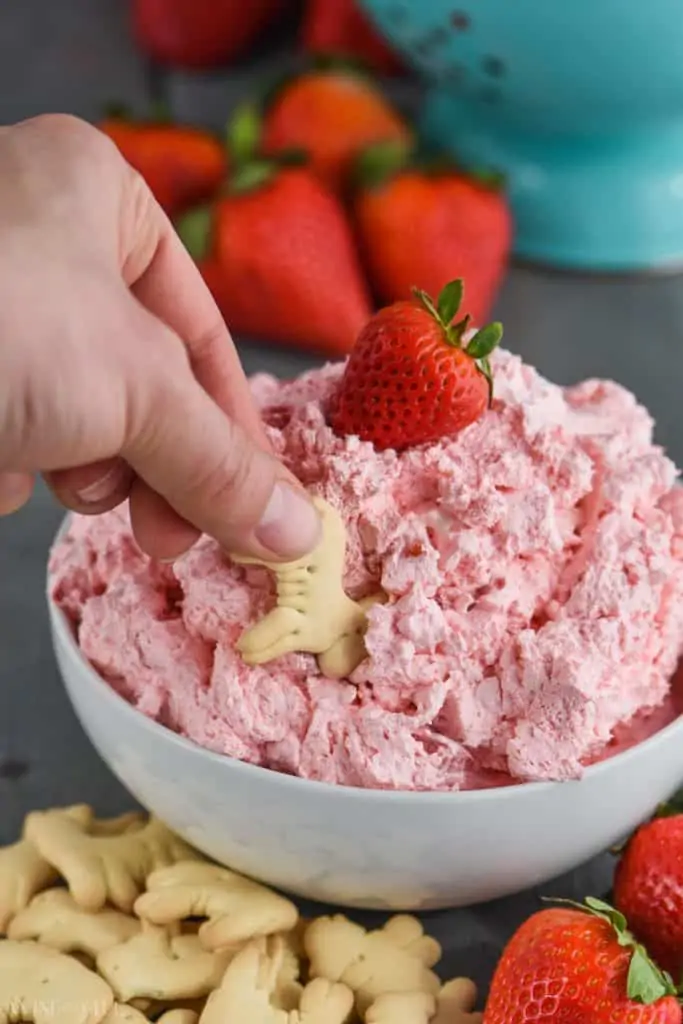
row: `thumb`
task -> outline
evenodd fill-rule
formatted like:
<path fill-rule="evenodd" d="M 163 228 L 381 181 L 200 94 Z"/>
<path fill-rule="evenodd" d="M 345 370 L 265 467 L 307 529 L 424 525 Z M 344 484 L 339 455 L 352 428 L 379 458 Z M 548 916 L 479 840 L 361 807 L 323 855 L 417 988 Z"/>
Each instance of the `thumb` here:
<path fill-rule="evenodd" d="M 315 548 L 320 536 L 320 517 L 302 487 L 277 459 L 251 438 L 240 425 L 228 417 L 196 380 L 183 348 L 183 359 L 177 359 L 179 339 L 160 322 L 149 316 L 155 329 L 166 333 L 167 358 L 149 361 L 145 368 L 137 362 L 129 419 L 128 437 L 121 454 L 146 485 L 163 498 L 176 513 L 199 530 L 214 537 L 226 550 L 267 560 L 292 560 Z"/>

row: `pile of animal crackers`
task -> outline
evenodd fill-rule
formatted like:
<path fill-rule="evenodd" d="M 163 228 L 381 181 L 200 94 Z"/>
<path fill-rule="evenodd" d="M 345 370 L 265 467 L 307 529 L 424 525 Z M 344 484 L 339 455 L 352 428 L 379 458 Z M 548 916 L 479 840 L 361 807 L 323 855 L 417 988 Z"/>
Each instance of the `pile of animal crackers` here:
<path fill-rule="evenodd" d="M 441 955 L 440 947 L 413 916 L 395 916 L 379 930 L 369 932 L 341 915 L 302 920 L 294 903 L 250 879 L 210 862 L 169 831 L 159 820 L 133 813 L 109 820 L 97 820 L 88 805 L 29 813 L 20 842 L 0 850 L 0 937 L 0 991 L 0 1020 L 52 1024 L 228 1024 L 479 1024 L 482 1015 L 471 1011 L 477 999 L 473 983 L 459 978 L 442 985 L 433 970 Z"/>

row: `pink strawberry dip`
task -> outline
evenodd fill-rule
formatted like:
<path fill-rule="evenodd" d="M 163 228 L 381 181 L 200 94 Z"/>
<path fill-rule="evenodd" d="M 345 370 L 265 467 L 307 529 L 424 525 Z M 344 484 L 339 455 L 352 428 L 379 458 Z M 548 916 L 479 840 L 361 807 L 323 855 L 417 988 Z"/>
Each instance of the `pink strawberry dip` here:
<path fill-rule="evenodd" d="M 579 777 L 585 765 L 605 755 L 625 724 L 652 719 L 661 724 L 683 640 L 683 504 L 675 466 L 652 441 L 652 421 L 630 393 L 612 382 L 591 381 L 566 389 L 553 385 L 516 357 L 503 351 L 494 356 L 496 396 L 492 410 L 457 436 L 399 454 L 332 433 L 324 413 L 343 366 L 329 366 L 285 383 L 261 375 L 251 381 L 275 450 L 309 488 L 342 511 L 348 531 L 346 590 L 357 598 L 383 588 L 389 600 L 371 610 L 366 643 L 368 656 L 348 681 L 323 678 L 312 655 L 288 655 L 262 667 L 248 668 L 234 648 L 239 635 L 273 605 L 272 579 L 265 569 L 233 566 L 213 541 L 204 538 L 172 567 L 151 563 L 133 542 L 125 508 L 99 518 L 75 518 L 50 557 L 52 598 L 73 621 L 82 652 L 114 689 L 142 712 L 204 747 L 267 768 L 326 782 L 367 788 L 449 790 L 533 780 L 564 780 Z"/>

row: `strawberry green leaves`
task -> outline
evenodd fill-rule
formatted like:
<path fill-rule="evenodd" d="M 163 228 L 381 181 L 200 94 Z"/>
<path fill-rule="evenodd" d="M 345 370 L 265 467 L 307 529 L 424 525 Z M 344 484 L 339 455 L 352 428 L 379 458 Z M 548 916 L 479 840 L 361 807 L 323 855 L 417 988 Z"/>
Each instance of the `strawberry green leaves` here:
<path fill-rule="evenodd" d="M 277 167 L 272 161 L 259 157 L 262 133 L 262 120 L 259 110 L 254 104 L 247 102 L 238 107 L 227 129 L 228 148 L 231 158 L 233 169 L 227 188 L 228 194 L 236 194 L 251 191 L 265 185 L 274 175 Z"/>
<path fill-rule="evenodd" d="M 645 948 L 636 941 L 628 929 L 627 920 L 623 914 L 603 901 L 589 896 L 585 901 L 584 910 L 604 920 L 612 926 L 620 946 L 633 948 L 627 981 L 627 994 L 630 999 L 648 1005 L 666 996 L 676 995 L 676 989 L 670 976 L 659 968 L 650 958 Z"/>
<path fill-rule="evenodd" d="M 259 111 L 252 103 L 245 103 L 236 110 L 227 127 L 226 139 L 233 167 L 230 179 L 226 186 L 227 192 L 242 192 L 251 190 L 264 184 L 274 175 L 274 168 L 269 162 L 257 159 L 261 136 L 262 126 Z M 211 249 L 213 230 L 213 207 L 209 204 L 197 207 L 184 214 L 176 225 L 177 232 L 195 262 L 200 262 L 207 257 Z"/>
<path fill-rule="evenodd" d="M 494 322 L 479 330 L 468 343 L 465 351 L 475 359 L 480 371 L 486 378 L 489 384 L 489 407 L 493 399 L 493 381 L 492 370 L 489 357 L 501 341 L 503 333 L 502 323 Z"/>
<path fill-rule="evenodd" d="M 277 167 L 273 162 L 266 160 L 255 160 L 238 167 L 233 174 L 227 189 L 228 194 L 235 195 L 253 191 L 265 185 L 271 181 L 276 173 Z"/>
<path fill-rule="evenodd" d="M 645 1005 L 649 1005 L 666 996 L 676 996 L 676 990 L 672 980 L 667 974 L 658 968 L 641 945 L 635 945 L 629 969 L 627 981 L 627 994 L 630 999 Z"/>
<path fill-rule="evenodd" d="M 677 996 L 677 990 L 670 976 L 659 968 L 651 959 L 643 946 L 639 944 L 629 930 L 626 918 L 623 914 L 604 901 L 593 897 L 588 897 L 583 904 L 568 900 L 552 900 L 551 902 L 567 906 L 599 918 L 603 920 L 612 927 L 619 945 L 633 950 L 627 977 L 627 994 L 629 999 L 644 1005 L 649 1005 L 667 996 Z"/>
<path fill-rule="evenodd" d="M 632 939 L 628 932 L 627 920 L 622 913 L 603 900 L 593 897 L 586 897 L 584 904 L 567 901 L 571 905 L 585 912 L 589 912 L 594 916 L 601 918 L 613 927 L 620 945 L 624 946 L 632 944 Z"/>
<path fill-rule="evenodd" d="M 303 166 L 307 161 L 307 156 L 304 151 L 296 149 L 288 149 L 274 157 L 263 156 L 261 151 L 262 145 L 263 121 L 258 106 L 251 102 L 247 102 L 238 107 L 227 129 L 227 139 L 233 170 L 225 190 L 228 195 L 237 195 L 256 190 L 268 184 L 277 174 L 278 170 L 284 167 Z"/>
<path fill-rule="evenodd" d="M 379 189 L 408 167 L 411 154 L 411 147 L 409 142 L 401 139 L 386 139 L 368 146 L 359 154 L 354 163 L 353 178 L 357 186 L 372 189 Z"/>
<path fill-rule="evenodd" d="M 463 348 L 463 338 L 469 329 L 470 321 L 469 315 L 454 323 L 455 318 L 461 306 L 464 294 L 464 283 L 462 279 L 456 279 L 445 285 L 438 297 L 436 306 L 427 292 L 417 288 L 413 288 L 413 295 L 442 328 L 448 342 L 454 347 Z M 502 340 L 503 328 L 501 323 L 495 322 L 485 326 L 475 333 L 463 350 L 475 361 L 479 370 L 486 379 L 489 386 L 489 408 L 493 399 L 493 375 L 489 357 Z"/>
<path fill-rule="evenodd" d="M 260 147 L 262 132 L 262 120 L 258 109 L 253 103 L 245 103 L 237 109 L 228 126 L 227 133 L 228 148 L 234 163 L 239 166 L 249 163 L 254 159 Z"/>
<path fill-rule="evenodd" d="M 502 324 L 497 321 L 487 325 L 478 331 L 468 343 L 465 351 L 475 359 L 484 359 L 491 355 L 494 350 L 499 344 L 502 338 L 503 330 Z"/>
<path fill-rule="evenodd" d="M 189 253 L 195 262 L 199 262 L 207 256 L 211 246 L 212 238 L 213 212 L 210 205 L 201 205 L 187 212 L 177 221 L 176 228 L 178 234 Z"/>
<path fill-rule="evenodd" d="M 450 325 L 454 319 L 461 305 L 464 293 L 464 285 L 462 279 L 457 279 L 447 284 L 442 290 L 438 298 L 437 307 L 439 319 L 446 325 Z"/>
<path fill-rule="evenodd" d="M 414 297 L 418 300 L 430 315 L 445 329 L 447 325 L 443 323 L 437 309 L 428 293 L 420 289 L 414 288 L 413 293 Z"/>
<path fill-rule="evenodd" d="M 414 296 L 443 329 L 449 342 L 455 346 L 461 347 L 461 338 L 469 323 L 469 317 L 465 317 L 458 324 L 452 323 L 461 305 L 464 293 L 464 282 L 460 278 L 447 283 L 441 291 L 435 304 L 431 296 L 425 291 L 416 287 L 412 289 Z"/>

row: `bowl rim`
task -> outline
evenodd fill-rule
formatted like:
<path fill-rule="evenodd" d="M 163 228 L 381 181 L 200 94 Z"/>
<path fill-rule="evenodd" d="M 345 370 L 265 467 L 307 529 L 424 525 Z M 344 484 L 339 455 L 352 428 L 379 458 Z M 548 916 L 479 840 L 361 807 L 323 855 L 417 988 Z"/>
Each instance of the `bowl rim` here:
<path fill-rule="evenodd" d="M 131 717 L 138 725 L 192 755 L 207 758 L 221 768 L 227 767 L 248 777 L 271 781 L 287 789 L 292 788 L 303 794 L 308 789 L 330 798 L 402 804 L 417 803 L 422 805 L 482 802 L 497 800 L 533 799 L 537 795 L 568 785 L 581 786 L 625 763 L 651 752 L 658 746 L 667 742 L 679 731 L 683 732 L 683 713 L 679 714 L 673 721 L 642 741 L 613 756 L 588 766 L 580 778 L 567 780 L 517 782 L 506 786 L 469 790 L 446 791 L 377 789 L 349 786 L 304 778 L 246 762 L 204 747 L 145 715 L 114 690 L 80 650 L 71 621 L 52 598 L 48 566 L 46 594 L 54 649 L 59 643 L 75 661 L 97 693 L 114 708 Z M 58 528 L 53 543 L 53 547 L 66 531 L 72 514 L 67 514 Z"/>

